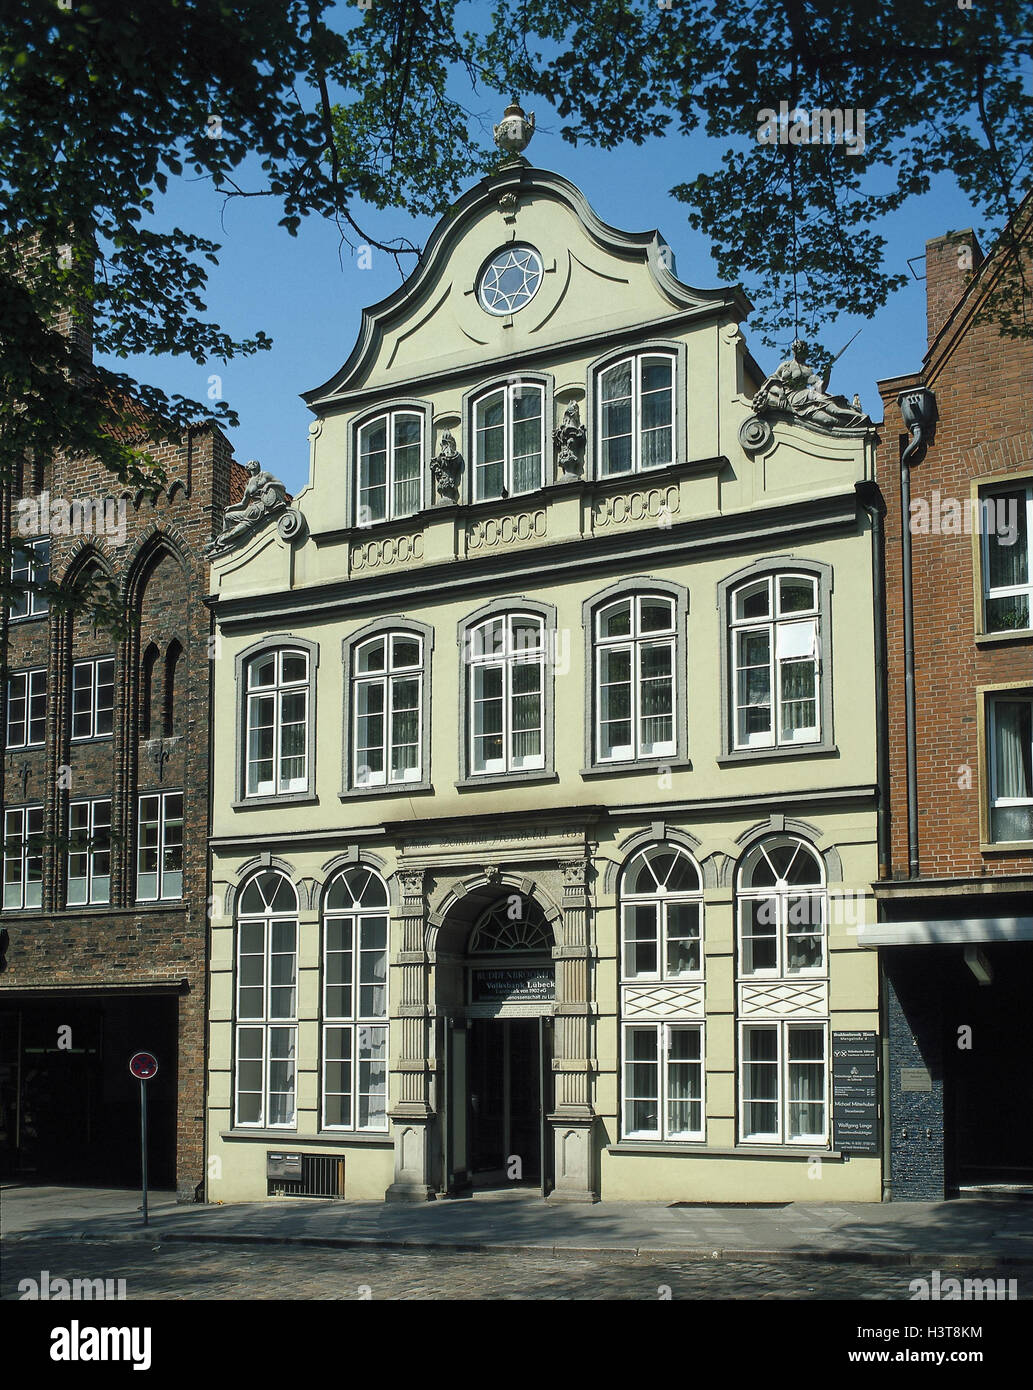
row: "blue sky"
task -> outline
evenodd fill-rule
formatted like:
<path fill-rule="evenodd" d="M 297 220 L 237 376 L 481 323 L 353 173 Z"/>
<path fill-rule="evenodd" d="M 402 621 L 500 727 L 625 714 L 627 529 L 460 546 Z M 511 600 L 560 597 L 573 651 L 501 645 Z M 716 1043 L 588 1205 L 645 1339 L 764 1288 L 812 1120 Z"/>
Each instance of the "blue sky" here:
<path fill-rule="evenodd" d="M 332 224 L 310 217 L 294 239 L 276 224 L 282 213 L 272 199 L 227 200 L 206 182 L 183 178 L 170 185 L 170 193 L 159 204 L 160 218 L 220 242 L 220 266 L 211 268 L 207 297 L 209 314 L 229 332 L 242 337 L 261 329 L 273 337 L 273 349 L 250 358 L 200 367 L 182 358 L 104 359 L 104 364 L 193 399 L 206 400 L 216 388 L 240 416 L 240 428 L 227 431 L 239 461 L 256 458 L 295 492 L 307 481 L 309 412 L 298 395 L 328 379 L 347 358 L 358 332 L 362 308 L 381 299 L 401 283 L 393 258 L 374 249 L 370 268 L 363 270 Z M 555 170 L 579 186 L 604 220 L 626 231 L 659 230 L 675 252 L 679 278 L 695 287 L 713 287 L 717 278 L 705 239 L 687 225 L 686 207 L 670 195 L 669 188 L 716 164 L 721 151 L 703 136 L 667 136 L 644 147 L 606 151 L 562 142 L 557 118 L 536 101 L 538 128 L 526 154 L 533 165 Z M 849 397 L 857 390 L 863 406 L 876 420 L 883 415 L 875 381 L 918 368 L 925 348 L 925 285 L 909 277 L 909 283 L 870 321 L 843 315 L 823 336 L 837 351 L 859 327 L 864 330 L 835 367 L 830 389 Z M 927 193 L 882 222 L 878 229 L 887 241 L 886 260 L 893 270 L 907 271 L 907 259 L 921 256 L 928 238 L 973 225 L 975 214 L 951 179 L 943 178 Z M 395 212 L 364 211 L 358 220 L 382 241 L 402 234 L 423 245 L 434 222 Z M 471 100 L 483 123 L 485 148 L 491 149 L 491 121 L 500 118 L 505 101 L 483 92 Z M 762 346 L 746 321 L 743 332 L 761 366 L 770 371 L 779 358 Z"/>

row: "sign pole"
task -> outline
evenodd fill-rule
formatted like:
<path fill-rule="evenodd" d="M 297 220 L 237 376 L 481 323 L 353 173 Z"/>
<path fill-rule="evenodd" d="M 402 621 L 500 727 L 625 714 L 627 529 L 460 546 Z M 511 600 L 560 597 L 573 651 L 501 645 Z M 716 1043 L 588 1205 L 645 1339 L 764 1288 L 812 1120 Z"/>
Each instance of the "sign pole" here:
<path fill-rule="evenodd" d="M 141 1149 L 142 1171 L 142 1200 L 143 1226 L 148 1227 L 148 1164 L 147 1141 L 147 1082 L 141 1078 L 140 1084 L 141 1106 Z"/>

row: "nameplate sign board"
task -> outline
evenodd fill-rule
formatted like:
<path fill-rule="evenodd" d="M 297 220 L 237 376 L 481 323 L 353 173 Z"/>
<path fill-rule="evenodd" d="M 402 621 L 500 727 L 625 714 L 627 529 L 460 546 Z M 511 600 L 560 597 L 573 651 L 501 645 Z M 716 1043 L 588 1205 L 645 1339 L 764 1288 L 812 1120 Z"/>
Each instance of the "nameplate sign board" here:
<path fill-rule="evenodd" d="M 879 1138 L 878 1034 L 874 1031 L 838 1031 L 832 1034 L 833 1130 L 833 1145 L 837 1150 L 860 1154 L 879 1154 Z"/>
<path fill-rule="evenodd" d="M 472 1003 L 547 1002 L 555 1000 L 555 978 L 554 967 L 548 966 L 476 968 L 472 971 Z"/>

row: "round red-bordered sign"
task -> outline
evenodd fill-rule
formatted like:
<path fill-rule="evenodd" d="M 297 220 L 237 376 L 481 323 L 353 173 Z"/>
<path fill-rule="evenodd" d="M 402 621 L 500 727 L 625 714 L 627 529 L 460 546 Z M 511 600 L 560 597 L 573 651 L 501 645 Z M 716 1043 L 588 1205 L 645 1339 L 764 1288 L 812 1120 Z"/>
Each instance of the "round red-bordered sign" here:
<path fill-rule="evenodd" d="M 154 1055 L 147 1052 L 138 1052 L 130 1059 L 129 1068 L 133 1076 L 142 1081 L 153 1079 L 158 1069 L 158 1062 Z"/>

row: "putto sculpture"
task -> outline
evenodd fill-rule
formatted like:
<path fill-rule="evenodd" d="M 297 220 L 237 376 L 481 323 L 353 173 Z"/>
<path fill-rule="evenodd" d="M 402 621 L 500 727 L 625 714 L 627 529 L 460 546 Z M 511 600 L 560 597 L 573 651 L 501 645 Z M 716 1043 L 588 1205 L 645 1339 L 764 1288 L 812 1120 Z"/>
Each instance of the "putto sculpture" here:
<path fill-rule="evenodd" d="M 205 547 L 204 556 L 214 557 L 225 553 L 261 528 L 270 517 L 285 514 L 284 519 L 297 517 L 300 524 L 300 514 L 287 511 L 287 497 L 285 487 L 274 475 L 263 469 L 259 461 L 251 460 L 245 465 L 251 475 L 245 487 L 241 501 L 226 508 L 223 517 L 223 530 Z M 285 539 L 298 532 L 299 524 L 281 524 L 280 533 Z"/>
<path fill-rule="evenodd" d="M 458 485 L 464 464 L 464 459 L 458 452 L 455 439 L 451 432 L 446 430 L 442 435 L 438 453 L 430 460 L 430 469 L 440 496 L 454 502 L 458 499 Z"/>
<path fill-rule="evenodd" d="M 530 142 L 535 130 L 535 117 L 533 113 L 526 116 L 520 104 L 514 100 L 505 110 L 502 120 L 493 127 L 494 141 L 501 152 L 507 156 L 507 162 L 520 162 L 522 152 Z"/>
<path fill-rule="evenodd" d="M 580 476 L 582 464 L 582 454 L 586 440 L 586 429 L 581 421 L 578 403 L 574 400 L 565 408 L 562 422 L 554 432 L 554 442 L 558 450 L 557 460 L 567 481 Z"/>
<path fill-rule="evenodd" d="M 872 425 L 869 416 L 859 409 L 859 397 L 854 397 L 856 405 L 849 404 L 844 397 L 827 394 L 827 387 L 831 371 L 831 364 L 822 376 L 806 364 L 807 345 L 797 338 L 792 344 L 792 355 L 780 364 L 767 378 L 753 399 L 752 406 L 755 413 L 761 415 L 774 410 L 782 410 L 803 421 L 829 429 L 862 428 Z"/>

